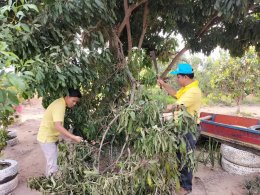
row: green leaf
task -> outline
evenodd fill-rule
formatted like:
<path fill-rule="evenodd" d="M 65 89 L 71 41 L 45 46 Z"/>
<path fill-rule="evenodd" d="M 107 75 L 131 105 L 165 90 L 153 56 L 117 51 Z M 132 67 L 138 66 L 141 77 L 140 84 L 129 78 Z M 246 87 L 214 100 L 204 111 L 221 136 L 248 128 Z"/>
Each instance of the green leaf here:
<path fill-rule="evenodd" d="M 24 4 L 23 6 L 26 10 L 31 9 L 36 11 L 39 12 L 39 11 L 36 5 L 32 4 Z"/>
<path fill-rule="evenodd" d="M 5 105 L 3 108 L 3 109 L 12 113 L 13 111 L 14 113 L 14 111 L 13 107 L 9 105 Z M 15 105 L 17 105 L 16 103 Z"/>
<path fill-rule="evenodd" d="M 4 75 L 5 71 L 3 70 L 1 70 L 0 73 L 0 77 Z"/>
<path fill-rule="evenodd" d="M 18 18 L 22 19 L 25 15 L 22 11 L 18 11 L 16 15 Z"/>
<path fill-rule="evenodd" d="M 95 2 L 99 7 L 100 8 L 104 9 L 104 5 L 102 1 L 98 0 L 95 0 Z"/>
<path fill-rule="evenodd" d="M 8 99 L 11 103 L 12 104 L 18 105 L 19 103 L 19 101 L 15 93 L 15 92 L 9 90 L 7 91 L 8 97 Z"/>
<path fill-rule="evenodd" d="M 8 74 L 7 77 L 8 80 L 13 86 L 19 90 L 23 90 L 27 87 L 26 86 L 24 82 L 23 79 L 20 78 L 14 74 Z"/>
<path fill-rule="evenodd" d="M 7 5 L 0 8 L 0 13 L 3 14 L 7 11 L 10 11 L 11 10 L 11 6 Z"/>
<path fill-rule="evenodd" d="M 25 60 L 24 66 L 30 65 L 31 64 L 35 62 L 35 61 L 31 59 L 26 61 Z"/>
<path fill-rule="evenodd" d="M 104 44 L 104 39 L 102 33 L 99 31 L 98 30 L 99 38 L 101 43 Z"/>
<path fill-rule="evenodd" d="M 180 151 L 182 154 L 186 153 L 186 143 L 184 139 L 181 139 L 180 150 Z"/>
<path fill-rule="evenodd" d="M 61 72 L 61 70 L 59 66 L 55 65 L 56 69 L 60 74 Z"/>
<path fill-rule="evenodd" d="M 0 51 L 5 51 L 6 50 L 8 46 L 6 42 L 4 42 L 0 41 Z"/>
<path fill-rule="evenodd" d="M 32 32 L 31 31 L 28 25 L 23 23 L 20 24 L 20 25 L 24 31 L 28 32 Z"/>
<path fill-rule="evenodd" d="M 135 120 L 135 112 L 131 111 L 130 114 L 131 117 L 134 122 Z"/>
<path fill-rule="evenodd" d="M 0 103 L 4 103 L 6 99 L 6 91 L 4 90 L 0 90 Z"/>
<path fill-rule="evenodd" d="M 31 76 L 34 76 L 34 73 L 30 71 L 26 71 L 24 72 L 23 73 L 23 74 Z"/>
<path fill-rule="evenodd" d="M 5 55 L 11 60 L 17 61 L 19 58 L 18 56 L 11 52 L 0 51 L 0 53 L 4 54 Z"/>
<path fill-rule="evenodd" d="M 12 0 L 8 0 L 8 5 L 11 7 L 13 3 L 13 1 Z"/>

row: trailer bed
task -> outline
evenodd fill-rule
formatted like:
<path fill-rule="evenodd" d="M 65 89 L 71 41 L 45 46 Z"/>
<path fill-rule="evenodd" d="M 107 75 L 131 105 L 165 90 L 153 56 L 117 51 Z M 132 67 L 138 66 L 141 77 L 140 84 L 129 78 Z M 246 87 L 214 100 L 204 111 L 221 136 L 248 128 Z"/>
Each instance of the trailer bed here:
<path fill-rule="evenodd" d="M 252 129 L 253 126 L 260 125 L 260 120 L 252 118 L 234 116 L 218 114 L 202 112 L 200 115 L 201 118 L 210 118 L 208 119 L 201 119 L 201 133 L 202 135 L 215 138 L 222 142 L 229 143 L 229 145 L 234 145 L 240 148 L 242 147 L 259 154 L 260 152 L 260 132 L 257 127 L 257 130 Z"/>

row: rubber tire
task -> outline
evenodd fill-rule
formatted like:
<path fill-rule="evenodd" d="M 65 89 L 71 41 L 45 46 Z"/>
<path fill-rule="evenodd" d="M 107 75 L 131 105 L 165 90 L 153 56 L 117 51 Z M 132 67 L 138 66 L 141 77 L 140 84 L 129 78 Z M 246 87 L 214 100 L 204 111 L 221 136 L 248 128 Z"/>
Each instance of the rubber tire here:
<path fill-rule="evenodd" d="M 13 146 L 17 145 L 19 142 L 18 138 L 16 137 L 13 138 L 7 141 L 7 145 L 12 147 Z"/>
<path fill-rule="evenodd" d="M 16 131 L 8 131 L 8 133 L 7 133 L 9 137 L 13 137 L 11 138 L 17 137 L 17 135 Z"/>
<path fill-rule="evenodd" d="M 231 162 L 235 164 L 251 168 L 260 168 L 260 156 L 253 154 L 253 153 L 238 149 L 225 144 L 221 144 L 220 150 L 223 157 L 230 162 Z"/>
<path fill-rule="evenodd" d="M 17 174 L 18 172 L 18 165 L 17 161 L 13 160 L 5 159 L 7 160 L 0 160 L 0 164 L 7 163 L 11 164 L 10 165 L 10 166 L 4 169 L 0 170 L 0 181 L 3 181 L 4 179 Z"/>
<path fill-rule="evenodd" d="M 0 195 L 6 195 L 13 191 L 17 186 L 18 184 L 18 176 L 17 176 L 12 180 L 10 181 L 0 185 Z"/>
<path fill-rule="evenodd" d="M 222 167 L 223 169 L 229 173 L 241 175 L 246 175 L 254 173 L 260 173 L 260 168 L 251 168 L 238 165 L 231 162 L 230 162 L 224 158 L 222 157 L 221 161 Z"/>

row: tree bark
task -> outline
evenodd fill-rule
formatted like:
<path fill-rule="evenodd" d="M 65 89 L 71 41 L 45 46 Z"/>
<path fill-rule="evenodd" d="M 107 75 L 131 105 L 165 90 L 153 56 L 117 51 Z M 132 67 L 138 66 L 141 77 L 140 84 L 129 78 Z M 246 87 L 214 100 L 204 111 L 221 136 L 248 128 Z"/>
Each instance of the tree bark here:
<path fill-rule="evenodd" d="M 126 25 L 127 21 L 127 18 L 129 18 L 132 12 L 133 11 L 138 7 L 143 4 L 149 1 L 147 0 L 140 0 L 142 1 L 137 2 L 139 3 L 133 4 L 132 5 L 128 7 L 127 12 L 126 11 L 125 16 L 123 20 L 118 29 L 118 36 L 120 37 L 121 34 Z"/>
<path fill-rule="evenodd" d="M 139 41 L 138 45 L 138 49 L 142 49 L 141 48 L 144 38 L 145 34 L 147 30 L 147 17 L 149 13 L 148 6 L 148 2 L 145 3 L 145 4 L 143 16 L 143 26 L 141 35 Z"/>
<path fill-rule="evenodd" d="M 115 31 L 111 31 L 114 32 L 112 37 L 111 40 L 111 47 L 115 47 L 116 57 L 117 55 L 118 61 L 118 68 L 121 69 L 125 69 L 128 77 L 130 81 L 131 85 L 131 93 L 130 97 L 129 104 L 132 104 L 134 102 L 134 98 L 137 85 L 137 81 L 136 81 L 128 67 L 126 58 L 124 54 L 122 44 L 116 32 Z"/>
<path fill-rule="evenodd" d="M 236 104 L 237 102 L 237 109 L 236 113 L 239 114 L 240 114 L 240 107 L 241 97 L 237 97 Z"/>
<path fill-rule="evenodd" d="M 131 91 L 129 103 L 130 105 L 133 104 L 135 95 L 135 93 L 137 86 L 137 82 L 133 76 L 130 70 L 129 69 L 129 68 L 126 64 L 126 72 L 131 83 Z"/>
<path fill-rule="evenodd" d="M 132 40 L 131 32 L 130 19 L 131 11 L 129 14 L 128 10 L 129 8 L 128 4 L 128 0 L 124 0 L 124 8 L 126 19 L 126 27 L 127 31 L 128 47 L 128 57 L 132 56 L 131 55 L 133 45 Z"/>

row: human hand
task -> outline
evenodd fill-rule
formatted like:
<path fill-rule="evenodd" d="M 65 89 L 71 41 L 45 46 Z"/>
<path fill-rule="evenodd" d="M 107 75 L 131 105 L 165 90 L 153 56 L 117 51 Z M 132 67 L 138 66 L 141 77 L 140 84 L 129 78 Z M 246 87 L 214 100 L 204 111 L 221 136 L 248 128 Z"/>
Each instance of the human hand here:
<path fill-rule="evenodd" d="M 95 140 L 91 140 L 91 144 L 93 145 L 100 144 L 100 142 Z"/>
<path fill-rule="evenodd" d="M 94 145 L 97 143 L 95 140 L 91 140 L 91 144 Z"/>
<path fill-rule="evenodd" d="M 165 83 L 162 79 L 158 78 L 157 81 L 157 83 L 161 88 L 164 83 Z"/>
<path fill-rule="evenodd" d="M 78 143 L 81 143 L 83 140 L 83 138 L 79 136 L 74 136 L 73 140 Z"/>
<path fill-rule="evenodd" d="M 173 105 L 167 105 L 165 113 L 166 112 L 172 112 L 175 106 Z"/>

